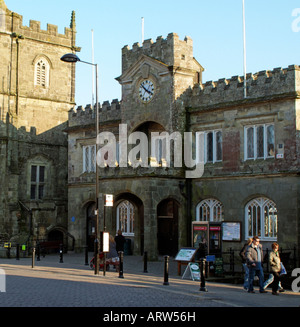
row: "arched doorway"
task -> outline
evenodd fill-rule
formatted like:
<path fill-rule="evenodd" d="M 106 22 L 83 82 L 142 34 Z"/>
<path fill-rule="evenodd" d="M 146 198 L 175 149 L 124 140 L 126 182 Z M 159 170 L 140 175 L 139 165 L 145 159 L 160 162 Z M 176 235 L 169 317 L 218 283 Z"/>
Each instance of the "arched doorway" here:
<path fill-rule="evenodd" d="M 117 234 L 118 228 L 122 230 L 123 234 L 127 240 L 130 240 L 130 244 L 127 244 L 133 252 L 134 255 L 143 254 L 144 250 L 144 206 L 142 201 L 135 195 L 131 193 L 126 192 L 116 195 L 114 203 L 115 222 L 114 227 Z"/>
<path fill-rule="evenodd" d="M 94 251 L 95 231 L 96 220 L 95 209 L 96 208 L 95 203 L 91 203 L 87 206 L 86 213 L 86 244 L 88 248 L 88 251 Z"/>
<path fill-rule="evenodd" d="M 178 211 L 179 205 L 175 200 L 171 199 L 167 199 L 161 202 L 160 202 L 157 208 L 157 226 L 158 248 L 158 253 L 161 255 L 166 255 L 175 256 L 178 251 Z"/>

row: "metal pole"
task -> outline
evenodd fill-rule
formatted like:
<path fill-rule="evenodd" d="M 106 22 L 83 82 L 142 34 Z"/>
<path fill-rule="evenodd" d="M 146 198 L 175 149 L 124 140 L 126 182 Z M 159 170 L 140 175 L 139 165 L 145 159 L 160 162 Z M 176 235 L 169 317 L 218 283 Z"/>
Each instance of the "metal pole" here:
<path fill-rule="evenodd" d="M 202 258 L 200 260 L 200 272 L 201 276 L 200 291 L 208 292 L 207 291 L 207 289 L 205 285 L 205 269 L 206 259 Z"/>
<path fill-rule="evenodd" d="M 19 260 L 20 258 L 20 246 L 18 243 L 16 246 L 16 260 Z"/>
<path fill-rule="evenodd" d="M 169 271 L 169 256 L 164 256 L 164 281 L 163 285 L 169 285 L 168 279 Z"/>
<path fill-rule="evenodd" d="M 85 249 L 85 265 L 89 265 L 88 260 L 88 247 L 86 244 Z"/>
<path fill-rule="evenodd" d="M 95 264 L 95 275 L 99 274 L 99 203 L 98 199 L 99 191 L 99 173 L 97 161 L 96 159 L 96 190 L 95 189 L 96 195 L 96 214 L 95 235 L 95 245 L 94 249 L 95 253 L 94 252 Z M 96 78 L 96 158 L 97 158 L 98 149 L 98 145 L 97 138 L 99 134 L 99 113 L 98 92 L 98 66 L 99 65 L 95 64 Z"/>
<path fill-rule="evenodd" d="M 63 263 L 63 244 L 60 244 L 60 252 L 59 250 L 60 254 L 60 259 L 59 263 Z"/>
<path fill-rule="evenodd" d="M 124 278 L 123 273 L 123 252 L 121 251 L 119 251 L 119 278 Z"/>
<path fill-rule="evenodd" d="M 33 247 L 32 256 L 32 268 L 34 268 L 35 264 L 35 247 Z"/>
<path fill-rule="evenodd" d="M 247 96 L 246 72 L 246 35 L 245 18 L 245 4 L 244 0 L 243 1 L 243 45 L 244 63 L 244 98 L 248 97 Z"/>
<path fill-rule="evenodd" d="M 144 273 L 148 273 L 147 268 L 147 251 L 145 251 L 144 254 Z"/>

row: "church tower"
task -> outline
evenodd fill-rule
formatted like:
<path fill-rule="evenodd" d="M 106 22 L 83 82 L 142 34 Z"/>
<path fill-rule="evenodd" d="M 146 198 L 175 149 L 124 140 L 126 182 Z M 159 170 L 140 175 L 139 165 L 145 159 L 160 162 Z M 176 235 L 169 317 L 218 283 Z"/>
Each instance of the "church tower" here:
<path fill-rule="evenodd" d="M 39 21 L 30 20 L 29 26 L 24 26 L 22 16 L 8 9 L 4 0 L 0 0 L 0 125 L 0 182 L 1 186 L 0 195 L 0 232 L 4 239 L 8 239 L 16 235 L 25 235 L 30 238 L 33 234 L 39 234 L 39 238 L 45 238 L 51 230 L 59 226 L 60 230 L 66 229 L 67 205 L 66 179 L 67 173 L 67 141 L 64 131 L 68 118 L 68 112 L 74 104 L 75 65 L 66 65 L 59 60 L 63 54 L 76 51 L 76 37 L 75 12 L 72 13 L 70 26 L 64 29 L 64 34 L 58 33 L 58 27 L 47 23 L 47 30 L 42 30 Z"/>

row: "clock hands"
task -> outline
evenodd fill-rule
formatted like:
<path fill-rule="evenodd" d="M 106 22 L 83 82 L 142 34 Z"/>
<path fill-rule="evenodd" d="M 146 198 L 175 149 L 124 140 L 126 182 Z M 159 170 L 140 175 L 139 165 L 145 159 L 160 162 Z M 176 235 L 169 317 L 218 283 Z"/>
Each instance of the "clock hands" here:
<path fill-rule="evenodd" d="M 146 88 L 145 87 L 143 84 L 141 85 L 144 90 L 148 93 L 152 95 L 153 95 L 153 92 L 152 92 Z"/>

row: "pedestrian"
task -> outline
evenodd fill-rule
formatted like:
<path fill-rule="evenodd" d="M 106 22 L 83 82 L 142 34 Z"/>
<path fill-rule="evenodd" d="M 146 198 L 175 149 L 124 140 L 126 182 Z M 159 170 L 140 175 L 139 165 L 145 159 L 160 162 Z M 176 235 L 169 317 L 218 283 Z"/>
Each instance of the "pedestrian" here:
<path fill-rule="evenodd" d="M 244 282 L 243 286 L 245 291 L 248 291 L 249 287 L 249 269 L 247 263 L 246 256 L 246 252 L 248 247 L 252 242 L 252 238 L 249 238 L 242 248 L 239 254 L 242 260 L 242 264 L 244 272 Z"/>
<path fill-rule="evenodd" d="M 248 247 L 246 253 L 246 258 L 249 269 L 249 285 L 248 292 L 251 293 L 255 293 L 254 289 L 253 288 L 253 283 L 255 275 L 257 275 L 259 279 L 259 288 L 260 293 L 267 293 L 267 291 L 265 291 L 263 287 L 264 283 L 264 276 L 262 264 L 263 257 L 263 253 L 262 246 L 259 244 L 260 240 L 258 236 L 254 236 L 252 242 Z"/>
<path fill-rule="evenodd" d="M 120 251 L 124 252 L 124 246 L 126 242 L 126 240 L 124 236 L 122 234 L 122 230 L 118 230 L 118 234 L 115 237 L 116 246 L 116 250 L 119 254 Z"/>
<path fill-rule="evenodd" d="M 276 242 L 272 244 L 272 250 L 270 253 L 269 258 L 269 262 L 272 275 L 273 273 L 274 279 L 271 286 L 272 288 L 272 294 L 274 295 L 278 295 L 278 291 L 280 279 L 281 279 L 282 275 L 280 275 L 282 267 L 280 258 L 278 250 L 279 250 L 279 246 Z"/>
<path fill-rule="evenodd" d="M 109 238 L 109 252 L 107 254 L 107 258 L 109 263 L 113 264 L 115 267 L 115 269 L 117 264 L 118 266 L 119 261 L 118 252 L 117 254 L 116 247 L 116 243 L 113 236 L 110 233 Z"/>

